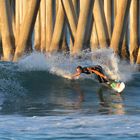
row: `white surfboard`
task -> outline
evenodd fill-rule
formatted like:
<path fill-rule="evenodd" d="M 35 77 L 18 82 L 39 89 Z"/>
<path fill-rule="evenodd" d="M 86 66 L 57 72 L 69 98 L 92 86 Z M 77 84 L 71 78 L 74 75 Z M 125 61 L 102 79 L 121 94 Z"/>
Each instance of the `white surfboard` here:
<path fill-rule="evenodd" d="M 125 88 L 125 84 L 122 82 L 118 82 L 115 81 L 111 82 L 108 86 L 115 91 L 119 93 L 123 91 Z"/>

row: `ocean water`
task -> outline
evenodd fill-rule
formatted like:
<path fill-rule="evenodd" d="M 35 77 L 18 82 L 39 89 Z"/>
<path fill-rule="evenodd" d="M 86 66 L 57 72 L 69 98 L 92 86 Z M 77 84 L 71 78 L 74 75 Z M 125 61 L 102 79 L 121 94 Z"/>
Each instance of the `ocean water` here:
<path fill-rule="evenodd" d="M 100 52 L 96 52 L 93 58 L 89 59 L 89 54 L 85 52 L 84 57 L 77 60 L 62 55 L 52 56 L 46 56 L 42 54 L 35 53 L 25 57 L 17 63 L 0 62 L 0 140 L 67 140 L 71 139 L 80 140 L 100 140 L 104 139 L 109 140 L 117 140 L 121 139 L 126 140 L 140 140 L 140 74 L 133 68 L 136 66 L 131 66 L 123 62 L 118 61 L 118 59 L 113 59 L 113 68 L 108 63 L 104 63 L 103 58 L 108 55 L 98 58 Z M 124 91 L 121 95 L 117 94 L 102 86 L 93 79 L 96 77 L 82 75 L 80 79 L 74 80 L 70 80 L 63 77 L 62 75 L 74 73 L 76 65 L 93 65 L 95 64 L 100 64 L 107 70 L 109 75 L 113 77 L 115 76 L 121 80 L 125 81 L 126 87 Z M 104 54 L 110 54 L 107 50 Z M 111 55 L 108 58 L 112 59 Z"/>

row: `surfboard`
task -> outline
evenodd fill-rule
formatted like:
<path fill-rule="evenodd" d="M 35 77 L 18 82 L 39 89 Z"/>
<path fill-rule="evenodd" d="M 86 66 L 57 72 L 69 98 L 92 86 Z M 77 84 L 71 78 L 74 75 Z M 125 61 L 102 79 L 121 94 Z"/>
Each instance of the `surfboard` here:
<path fill-rule="evenodd" d="M 113 80 L 108 81 L 110 82 L 104 83 L 100 83 L 105 86 L 106 86 L 116 92 L 121 93 L 125 88 L 125 83 L 121 81 Z M 65 78 L 71 80 L 71 78 L 72 80 L 71 75 L 66 75 L 66 74 L 62 76 Z M 79 79 L 79 77 L 78 77 L 74 79 Z"/>
<path fill-rule="evenodd" d="M 125 89 L 125 83 L 121 81 L 112 81 L 108 83 L 106 83 L 108 87 L 117 92 L 120 93 Z"/>

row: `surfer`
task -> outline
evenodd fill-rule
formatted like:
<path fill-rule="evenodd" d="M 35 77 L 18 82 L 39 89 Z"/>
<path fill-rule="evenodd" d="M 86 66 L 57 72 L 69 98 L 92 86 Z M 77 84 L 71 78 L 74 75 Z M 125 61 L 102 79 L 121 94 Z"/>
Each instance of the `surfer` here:
<path fill-rule="evenodd" d="M 124 89 L 125 88 L 125 84 L 123 82 L 116 80 L 109 79 L 104 73 L 102 67 L 100 65 L 96 65 L 91 67 L 86 67 L 78 66 L 76 69 L 76 73 L 68 77 L 70 79 L 74 79 L 78 77 L 79 79 L 79 77 L 82 73 L 87 74 L 94 74 L 96 75 L 98 80 L 100 83 L 105 83 L 103 84 L 110 88 L 117 92 L 117 93 L 121 93 Z"/>
<path fill-rule="evenodd" d="M 71 76 L 72 80 L 73 79 L 80 76 L 80 74 L 84 73 L 85 74 L 93 74 L 93 73 L 97 75 L 97 78 L 100 83 L 105 83 L 109 82 L 109 78 L 108 80 L 107 76 L 104 75 L 102 67 L 99 65 L 95 65 L 97 66 L 90 67 L 86 67 L 78 66 L 76 69 L 76 73 Z"/>

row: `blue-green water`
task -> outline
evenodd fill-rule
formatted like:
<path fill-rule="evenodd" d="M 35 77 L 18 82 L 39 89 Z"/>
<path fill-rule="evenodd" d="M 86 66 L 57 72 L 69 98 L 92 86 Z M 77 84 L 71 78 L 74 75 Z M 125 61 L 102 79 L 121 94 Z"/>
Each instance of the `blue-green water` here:
<path fill-rule="evenodd" d="M 130 75 L 126 81 L 126 87 L 121 96 L 118 95 L 102 86 L 91 78 L 82 78 L 78 80 L 69 80 L 62 77 L 62 71 L 56 72 L 54 67 L 59 66 L 59 68 L 63 67 L 63 71 L 71 73 L 77 64 L 81 63 L 86 65 L 91 63 L 86 59 L 79 62 L 74 61 L 70 65 L 69 58 L 64 58 L 58 57 L 53 60 L 46 60 L 45 56 L 34 54 L 35 55 L 28 56 L 18 63 L 7 63 L 1 62 L 0 65 L 0 140 L 66 140 L 70 139 L 81 140 L 91 140 L 95 139 L 99 140 L 103 139 L 120 140 L 118 139 L 131 140 L 139 140 L 140 138 L 140 74 L 134 71 L 130 79 Z M 124 73 L 128 71 L 128 67 L 127 65 Z M 127 79 L 126 75 L 124 79 Z"/>

